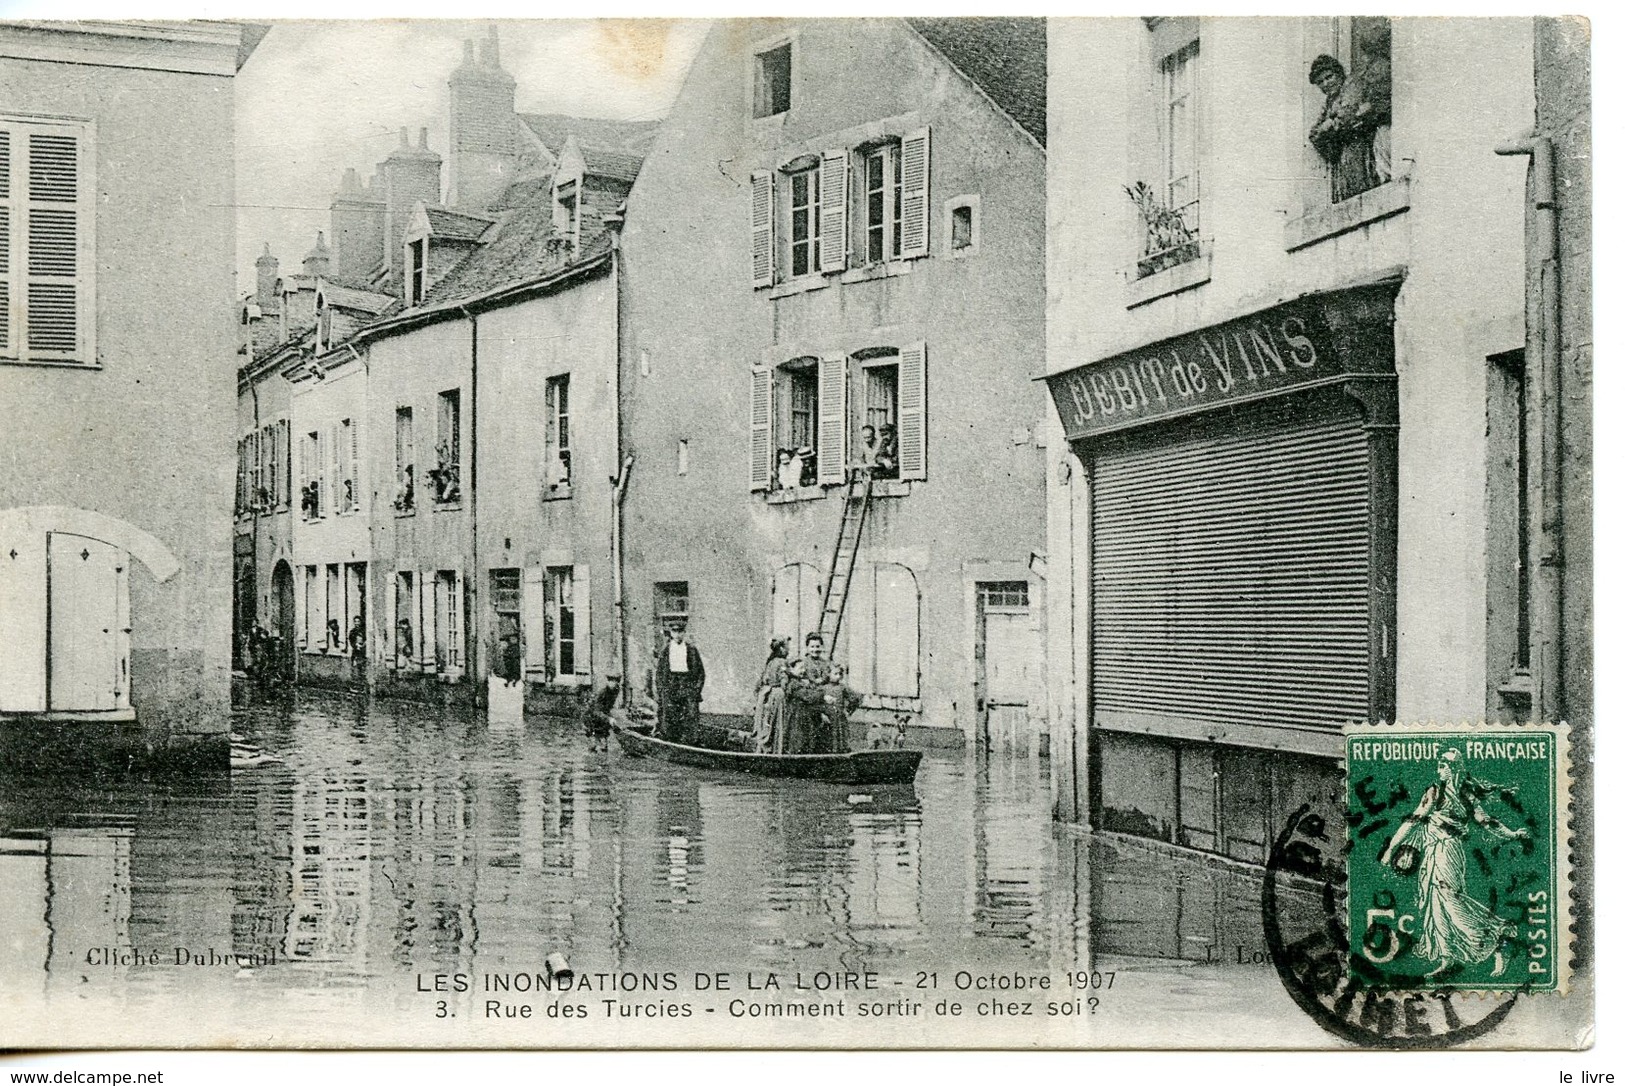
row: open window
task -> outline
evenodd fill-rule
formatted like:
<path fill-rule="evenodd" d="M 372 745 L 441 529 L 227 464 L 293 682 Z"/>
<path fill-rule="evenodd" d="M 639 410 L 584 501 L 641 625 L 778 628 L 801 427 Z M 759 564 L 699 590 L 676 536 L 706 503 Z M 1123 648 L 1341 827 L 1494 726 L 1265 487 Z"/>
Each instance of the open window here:
<path fill-rule="evenodd" d="M 434 466 L 428 472 L 434 500 L 438 505 L 450 505 L 458 503 L 461 497 L 461 432 L 460 389 L 442 391 L 437 398 L 437 422 Z"/>
<path fill-rule="evenodd" d="M 1307 30 L 1305 103 L 1304 118 L 1307 126 L 1306 175 L 1315 179 L 1305 193 L 1305 211 L 1350 200 L 1395 178 L 1391 140 L 1392 110 L 1391 28 L 1389 18 L 1377 16 L 1311 18 Z"/>
<path fill-rule="evenodd" d="M 792 43 L 787 42 L 754 54 L 754 118 L 763 118 L 788 112 L 791 102 Z"/>
<path fill-rule="evenodd" d="M 428 292 L 429 284 L 428 259 L 428 237 L 423 237 L 408 242 L 406 246 L 406 265 L 407 305 L 412 306 L 423 302 Z"/>
<path fill-rule="evenodd" d="M 1203 148 L 1199 19 L 1191 17 L 1149 19 L 1152 59 L 1150 99 L 1154 107 L 1136 163 L 1139 175 L 1125 183 L 1126 194 L 1135 206 L 1140 233 L 1135 275 L 1142 278 L 1197 259 L 1201 254 L 1201 191 L 1200 162 Z"/>
<path fill-rule="evenodd" d="M 397 515 L 410 515 L 414 513 L 416 504 L 415 485 L 415 446 L 413 409 L 409 406 L 398 406 L 395 413 L 395 488 L 392 503 Z"/>
<path fill-rule="evenodd" d="M 301 486 L 300 501 L 301 515 L 306 521 L 319 518 L 324 515 L 327 499 L 327 437 L 323 430 L 307 431 L 302 437 L 301 448 Z"/>
<path fill-rule="evenodd" d="M 570 375 L 563 374 L 548 378 L 545 387 L 546 426 L 544 456 L 544 475 L 545 493 L 550 497 L 565 497 L 569 495 L 572 478 L 572 434 L 570 420 Z"/>
<path fill-rule="evenodd" d="M 758 491 L 783 491 L 845 483 L 850 469 L 865 468 L 877 479 L 924 480 L 927 468 L 927 403 L 925 343 L 902 346 L 866 348 L 848 355 L 802 356 L 775 367 L 759 367 L 751 372 L 750 487 Z"/>

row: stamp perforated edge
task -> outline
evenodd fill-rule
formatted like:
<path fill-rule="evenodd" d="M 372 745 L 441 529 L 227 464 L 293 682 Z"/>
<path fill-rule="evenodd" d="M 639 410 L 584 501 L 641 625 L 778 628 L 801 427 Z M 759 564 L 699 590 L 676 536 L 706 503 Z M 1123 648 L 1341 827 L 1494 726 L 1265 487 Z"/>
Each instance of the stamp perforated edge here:
<path fill-rule="evenodd" d="M 1533 730 L 1546 731 L 1553 739 L 1555 754 L 1554 816 L 1560 821 L 1553 856 L 1556 915 L 1554 928 L 1563 933 L 1556 956 L 1557 972 L 1555 987 L 1541 990 L 1462 988 L 1459 992 L 1487 997 L 1534 996 L 1567 996 L 1574 969 L 1575 937 L 1573 926 L 1574 891 L 1573 878 L 1573 784 L 1569 722 L 1519 723 L 1427 720 L 1410 722 L 1383 722 L 1346 725 L 1342 731 L 1346 751 L 1348 739 L 1361 736 L 1387 737 L 1470 732 L 1494 735 L 1524 734 Z M 1348 768 L 1346 752 L 1344 758 L 1345 792 Z"/>

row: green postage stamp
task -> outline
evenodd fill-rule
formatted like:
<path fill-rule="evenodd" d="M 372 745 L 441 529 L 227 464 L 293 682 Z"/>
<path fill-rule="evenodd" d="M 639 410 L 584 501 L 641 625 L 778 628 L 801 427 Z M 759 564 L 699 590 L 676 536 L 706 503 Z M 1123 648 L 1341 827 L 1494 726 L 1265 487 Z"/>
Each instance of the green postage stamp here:
<path fill-rule="evenodd" d="M 1568 953 L 1568 737 L 1566 725 L 1429 725 L 1354 727 L 1346 733 L 1348 836 L 1348 927 L 1351 959 L 1364 959 L 1360 969 L 1397 989 L 1428 990 L 1548 992 L 1566 990 Z"/>

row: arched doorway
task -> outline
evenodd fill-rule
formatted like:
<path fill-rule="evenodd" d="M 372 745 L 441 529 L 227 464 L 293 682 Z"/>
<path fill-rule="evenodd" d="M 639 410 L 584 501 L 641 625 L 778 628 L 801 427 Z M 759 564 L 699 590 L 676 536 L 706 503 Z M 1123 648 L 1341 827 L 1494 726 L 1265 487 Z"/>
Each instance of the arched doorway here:
<path fill-rule="evenodd" d="M 140 562 L 160 584 L 178 573 L 178 561 L 160 540 L 126 522 L 93 511 L 55 506 L 0 509 L 0 630 L 5 631 L 5 651 L 0 654 L 0 714 L 88 716 L 103 719 L 133 719 L 131 660 L 132 621 L 129 587 L 132 559 Z"/>
<path fill-rule="evenodd" d="M 272 581 L 272 616 L 275 641 L 274 651 L 275 669 L 280 676 L 291 678 L 294 647 L 295 613 L 294 581 L 291 566 L 285 559 L 277 563 L 273 570 Z"/>

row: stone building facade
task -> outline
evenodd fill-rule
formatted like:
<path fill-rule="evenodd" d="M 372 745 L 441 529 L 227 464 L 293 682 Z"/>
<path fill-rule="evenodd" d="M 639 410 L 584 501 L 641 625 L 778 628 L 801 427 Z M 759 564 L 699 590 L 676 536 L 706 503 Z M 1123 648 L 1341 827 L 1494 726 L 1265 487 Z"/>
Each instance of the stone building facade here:
<path fill-rule="evenodd" d="M 64 747 L 226 761 L 229 698 L 232 561 L 231 539 L 232 377 L 234 290 L 233 79 L 264 30 L 225 23 L 86 22 L 0 25 L 0 209 L 10 252 L 0 252 L 0 498 L 0 625 L 7 637 L 0 663 L 0 714 L 7 761 Z"/>
<path fill-rule="evenodd" d="M 864 428 L 895 436 L 895 464 L 877 474 L 850 580 L 835 658 L 849 665 L 872 722 L 909 719 L 911 741 L 959 746 L 991 738 L 1037 752 L 1044 734 L 1036 661 L 1043 592 L 1031 558 L 1042 546 L 1041 389 L 1031 381 L 1042 370 L 1044 153 L 1042 20 L 804 20 L 719 22 L 701 49 L 628 199 L 624 237 L 622 432 L 637 464 L 627 491 L 626 607 L 631 681 L 642 688 L 665 630 L 684 622 L 707 663 L 702 711 L 719 723 L 748 716 L 771 638 L 790 638 L 797 656 L 819 625 L 848 479 L 864 455 Z"/>
<path fill-rule="evenodd" d="M 1524 170 L 1495 149 L 1535 119 L 1532 21 L 1312 18 L 1059 20 L 1052 24 L 1049 258 L 1049 693 L 1056 729 L 1058 810 L 1064 819 L 1259 864 L 1283 816 L 1311 796 L 1338 810 L 1340 726 L 1362 720 L 1530 717 L 1529 580 L 1522 576 L 1519 418 L 1525 362 Z"/>

